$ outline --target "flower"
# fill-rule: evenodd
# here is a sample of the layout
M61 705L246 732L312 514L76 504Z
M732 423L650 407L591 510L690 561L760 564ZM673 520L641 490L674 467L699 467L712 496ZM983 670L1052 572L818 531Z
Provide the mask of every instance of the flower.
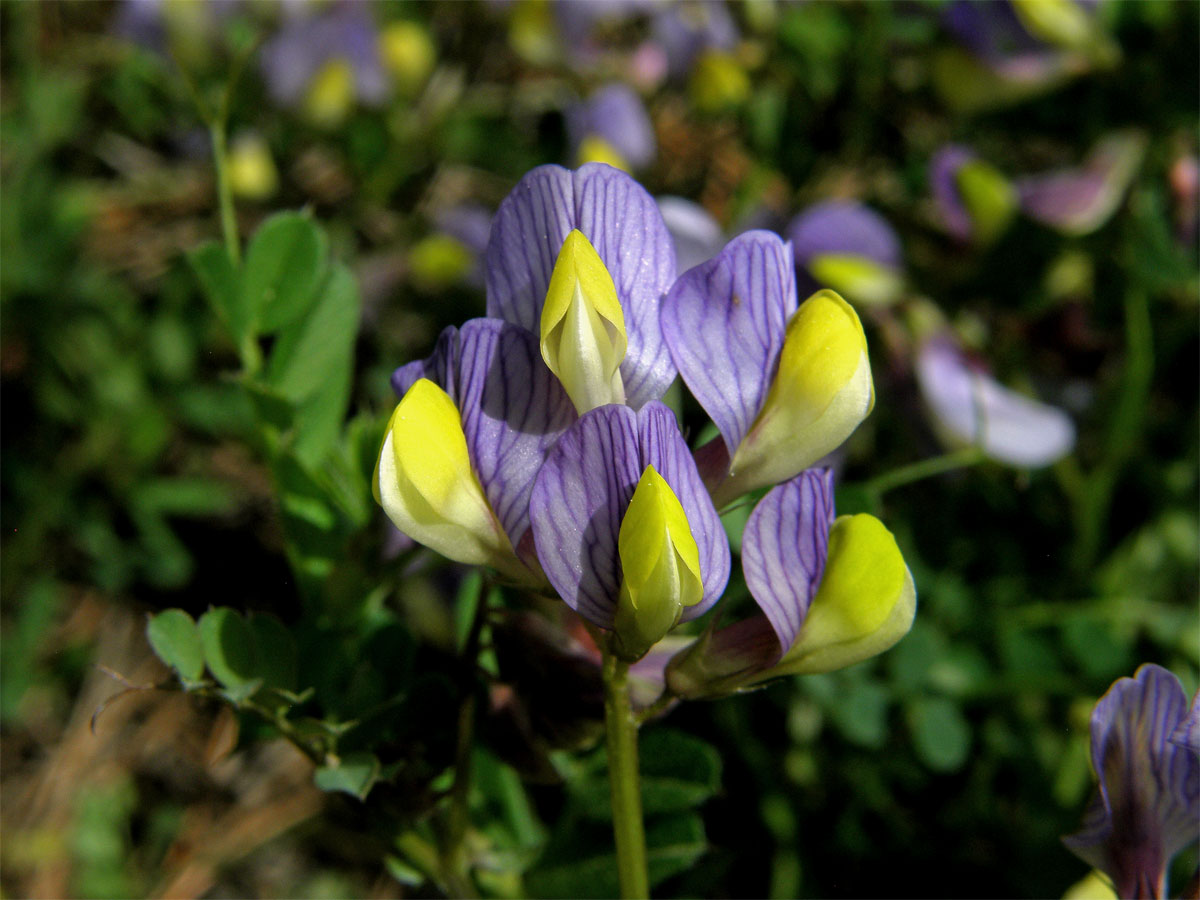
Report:
M1016 192L1007 179L991 165L977 158L969 149L956 145L947 145L936 153L930 164L930 180L934 198L946 227L954 237L963 242L989 243L999 237L1010 223L1017 208Z
M657 148L653 127L642 101L629 86L618 83L612 83L598 89L586 100L568 108L566 116L567 132L575 155L579 162L604 162L626 171L645 167L654 160Z
M670 410L658 402L649 402L638 412L624 405L605 405L587 412L559 438L536 477L528 508L537 554L548 579L568 606L595 625L614 631L614 648L624 659L637 660L678 622L696 618L713 605L724 590L729 575L730 553L725 532Z
M863 204L850 201L828 201L810 207L793 219L786 232L794 248L796 264L805 269L817 284L830 287L855 303L882 304L895 300L903 288L901 248L898 237L883 217Z
M1180 682L1170 671L1151 663L1141 666L1132 678L1119 678L1097 704L1091 717L1091 755L1100 788L1085 813L1082 830L1063 838L1065 845L1089 864L1109 874L1119 897L1166 897L1166 867L1176 852L1200 839L1200 756L1194 747L1182 746L1171 740L1183 724L1195 719L1197 700L1193 700L1190 719L1188 699Z
M1132 130L1108 135L1094 146L1082 166L1016 179L1016 185L1021 209L1025 215L1068 235L1088 234L1101 227L1116 210L1140 167L1146 148L1145 136Z
M916 379L923 398L943 436L950 444L975 445L993 459L1016 466L1035 468L1050 465L1071 451L1075 441L1075 428L1069 416L1059 409L1024 396L1002 386L985 373L972 366L960 348L947 335L941 334L925 340L918 350L915 362Z
M673 196L659 196L657 200L658 207L674 243L678 270L684 272L717 255L726 243L726 237L720 225L704 207L685 198Z
M831 291L821 291L798 305L791 247L769 231L749 231L732 240L717 257L686 272L671 289L662 307L662 333L685 384L719 429L721 437L699 451L702 469L719 506L753 489L789 479L841 444L872 409L874 394L865 338L858 316L842 298Z
M487 313L540 336L545 361L561 380L580 413L608 402L626 403L636 409L662 396L676 374L657 319L661 299L676 278L674 247L653 198L627 174L601 163L589 163L574 171L551 165L535 168L521 180L496 212L486 255Z
M567 396L540 359L535 336L498 320L476 319L445 330L430 358L403 366L394 373L391 385L402 398L389 423L374 477L374 494L394 524L406 535L449 558L466 563L490 565L512 579L528 584L544 584L532 545L528 508L534 478L550 446L576 417Z
M681 697L716 696L781 675L825 672L851 665L890 648L908 632L916 612L915 584L892 535L875 516L865 515L834 516L832 475L829 469L810 469L768 492L748 517L742 541L742 564L747 586L760 609L760 615L711 632L672 660L667 669L668 686Z

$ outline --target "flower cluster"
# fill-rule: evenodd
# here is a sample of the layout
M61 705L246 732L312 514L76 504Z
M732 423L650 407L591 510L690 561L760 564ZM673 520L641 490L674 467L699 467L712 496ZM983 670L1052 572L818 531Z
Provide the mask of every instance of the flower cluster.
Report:
M864 331L853 308L830 289L798 302L793 247L772 232L751 231L734 238L715 257L677 276L675 249L656 202L628 174L591 162L574 171L547 165L526 174L496 213L486 253L487 316L444 331L431 358L398 368L392 383L401 398L388 427L375 475L377 497L396 527L454 561L487 565L531 592L556 593L574 612L605 633L608 650L628 662L643 658L678 625L705 614L724 594L731 568L730 544L717 511L749 493L766 491L748 518L740 549L745 580L761 614L721 628L710 627L671 660L664 677L677 697L713 696L783 673L829 671L881 652L908 632L915 610L915 587L892 534L871 515L834 516L832 475L815 464L846 440L872 408L874 393ZM713 422L717 436L693 452L662 397L678 375Z

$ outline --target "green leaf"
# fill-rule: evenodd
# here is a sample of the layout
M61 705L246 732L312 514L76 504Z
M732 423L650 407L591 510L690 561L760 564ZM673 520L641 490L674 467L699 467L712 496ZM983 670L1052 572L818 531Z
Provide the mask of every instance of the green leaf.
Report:
M907 718L917 755L931 770L942 772L951 772L959 770L967 760L971 745L971 729L957 705L945 698L923 698L912 701L907 710Z
M200 635L195 622L187 612L179 609L170 609L150 617L147 626L147 637L156 655L166 664L176 671L183 680L189 682L198 681L204 674L204 652Z
M364 800L379 777L381 766L377 757L373 754L365 752L353 752L345 755L332 764L320 767L314 772L314 782L319 789L328 792L342 791Z
M295 641L289 629L275 616L262 613L253 613L249 618L250 629L253 634L256 653L257 673L267 687L290 691L296 690L298 671L298 654Z
M198 624L205 660L209 670L222 685L231 689L242 687L255 680L257 675L254 642L254 635L246 621L236 610L224 607L211 608L201 616Z
M248 247L242 278L242 302L252 320L259 323L261 331L268 333L276 331L301 318L314 300L325 270L326 242L322 232L306 215L293 212L284 212L272 216L257 230Z
M281 395L298 403L312 396L341 368L347 368L351 365L360 304L357 287L353 276L346 267L339 265L332 269L315 302L302 320L284 331L278 339L268 365L267 380Z
M242 297L241 280L225 248L220 242L214 240L205 243L189 252L187 257L205 295L220 319L225 323L239 348L250 331L251 319Z
M325 462L334 448L340 436L348 405L351 380L352 359L348 356L343 359L331 363L324 382L315 393L307 398L296 412L295 430L291 436L291 450L302 464L314 471Z
M589 829L559 831L543 857L543 863L526 877L526 887L532 896L587 898L616 897L619 892L615 854L612 850L596 852L588 857L580 855L579 848L606 847L611 839L611 832L593 827ZM703 823L698 815L689 814L648 821L646 830L648 879L652 887L673 875L688 870L707 849Z
M851 742L865 747L878 749L883 747L887 739L887 714L889 702L888 692L880 684L868 681L849 684L828 706L828 713L842 735Z

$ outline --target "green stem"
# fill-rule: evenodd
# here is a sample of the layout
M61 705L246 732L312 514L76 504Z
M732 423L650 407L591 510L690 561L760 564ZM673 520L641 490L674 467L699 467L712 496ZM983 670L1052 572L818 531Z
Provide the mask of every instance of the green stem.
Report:
M978 464L986 458L979 447L970 447L939 456L926 459L888 472L866 483L862 488L877 499L885 493L894 489L935 475Z
M612 813L618 873L621 895L626 900L649 897L646 847L641 802L637 749L637 727L631 708L628 680L629 664L606 651L603 666L603 678L605 686L605 712Z
M235 267L240 264L240 244L227 161L228 152L225 121L223 116L218 116L210 125L210 133L212 142L222 231L227 252Z

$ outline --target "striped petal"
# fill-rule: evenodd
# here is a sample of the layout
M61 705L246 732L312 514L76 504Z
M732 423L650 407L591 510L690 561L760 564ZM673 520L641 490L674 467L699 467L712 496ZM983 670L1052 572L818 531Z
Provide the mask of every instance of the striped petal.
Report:
M1119 896L1164 896L1165 870L1173 854L1200 838L1200 760L1194 752L1169 740L1189 714L1187 697L1178 679L1164 668L1150 664L1140 667L1133 678L1119 678L1095 706L1091 723L1092 762L1099 780L1099 791L1085 815L1082 830L1064 838L1064 844L1083 859L1111 875Z
M828 469L808 469L788 482L772 489L757 505L747 520L742 543L742 564L747 586L778 637L780 655L793 645L820 583L826 560L830 527L834 520L832 472Z
M573 171L556 166L541 166L526 175L502 204L495 217L487 254L488 314L537 332L556 259L568 234L576 228L591 242L614 281L628 333L628 348L620 368L627 402L636 409L661 396L676 374L662 338L658 320L661 299L676 277L673 244L652 197L629 176L607 165L592 163Z
M528 563L535 562L525 537L529 527L529 499L535 477L550 447L575 419L574 408L562 388L542 362L536 338L527 331L495 319L476 319L466 322L461 329L446 328L430 358L401 367L393 376L393 386L401 395L420 377L428 378L444 388L459 410L472 465L489 503L513 545Z
M662 329L672 358L688 388L719 429L730 455L736 451L762 406L776 370L788 320L798 307L791 247L771 232L752 230L734 239L713 259L684 273L670 290L662 310Z

